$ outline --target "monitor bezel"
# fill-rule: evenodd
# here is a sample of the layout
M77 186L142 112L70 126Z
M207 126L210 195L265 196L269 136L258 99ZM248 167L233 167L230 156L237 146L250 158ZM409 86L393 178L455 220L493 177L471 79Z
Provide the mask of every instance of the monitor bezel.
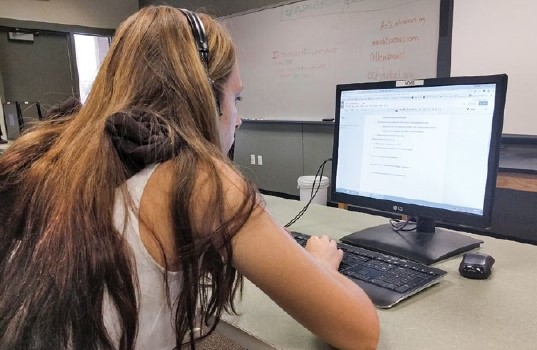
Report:
M499 157L505 105L507 84L507 74L498 74L496 75L451 77L445 78L432 78L414 81L390 81L343 84L336 85L336 104L332 164L331 199L335 202L347 204L390 216L406 215L412 217L422 217L464 226L488 227L491 221L499 162ZM338 162L341 94L343 91L356 90L387 89L411 89L423 87L454 85L472 85L475 84L496 84L495 107L493 112L488 164L488 169L483 206L483 214L479 215L462 212L456 212L445 209L430 207L356 195L352 195L336 191L336 185Z

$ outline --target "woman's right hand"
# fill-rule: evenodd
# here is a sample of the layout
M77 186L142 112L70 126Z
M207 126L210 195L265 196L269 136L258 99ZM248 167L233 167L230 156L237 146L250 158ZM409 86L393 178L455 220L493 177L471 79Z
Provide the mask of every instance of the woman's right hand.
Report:
M336 241L329 239L329 237L325 235L320 236L322 237L315 236L311 236L306 245L305 249L322 264L329 268L337 271L342 259L343 255L343 251L337 248Z

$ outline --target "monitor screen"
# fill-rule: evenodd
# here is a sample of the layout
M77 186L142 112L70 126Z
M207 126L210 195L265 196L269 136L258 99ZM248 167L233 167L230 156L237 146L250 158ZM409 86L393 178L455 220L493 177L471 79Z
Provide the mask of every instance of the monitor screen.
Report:
M441 78L412 81L378 82L338 85L336 89L336 111L331 194L334 201L380 211L411 216L424 223L417 231L434 231L434 219L461 225L485 227L490 224L496 180L507 80L507 75Z

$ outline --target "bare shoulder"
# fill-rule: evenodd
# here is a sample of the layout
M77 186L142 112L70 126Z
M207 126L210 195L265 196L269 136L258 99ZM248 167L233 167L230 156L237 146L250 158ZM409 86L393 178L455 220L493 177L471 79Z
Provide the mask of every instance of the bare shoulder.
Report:
M222 195L222 201L228 210L232 210L246 201L248 201L253 194L250 185L242 174L231 164L214 158L211 163L201 165L194 186L194 190L197 195L192 199L199 205L216 202L215 195Z

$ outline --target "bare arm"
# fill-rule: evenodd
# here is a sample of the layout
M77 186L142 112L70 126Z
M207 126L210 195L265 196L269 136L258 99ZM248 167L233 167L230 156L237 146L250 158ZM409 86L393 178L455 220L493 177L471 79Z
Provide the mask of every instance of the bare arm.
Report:
M375 308L363 290L338 272L337 268L341 260L342 253L337 250L335 243L326 237L311 238L305 250L279 225L260 203L242 228L232 239L233 256L232 263L242 274L256 285L289 314L312 332L328 343L340 349L373 349L377 346L379 334L379 323ZM223 180L225 205L231 216L234 208L244 201L243 182L242 178L222 163L218 168ZM194 220L201 223L204 218L202 208L207 208L207 201L212 192L209 186L205 186L203 170L197 180L194 208Z
M234 239L233 244L234 251L233 262L236 268L240 271L293 317L311 331L335 347L342 349L374 349L378 345L379 325L376 310L367 296L358 286L336 271L342 254L327 237L310 239L307 246L307 251L303 249L273 219L264 209L258 207L247 223Z

